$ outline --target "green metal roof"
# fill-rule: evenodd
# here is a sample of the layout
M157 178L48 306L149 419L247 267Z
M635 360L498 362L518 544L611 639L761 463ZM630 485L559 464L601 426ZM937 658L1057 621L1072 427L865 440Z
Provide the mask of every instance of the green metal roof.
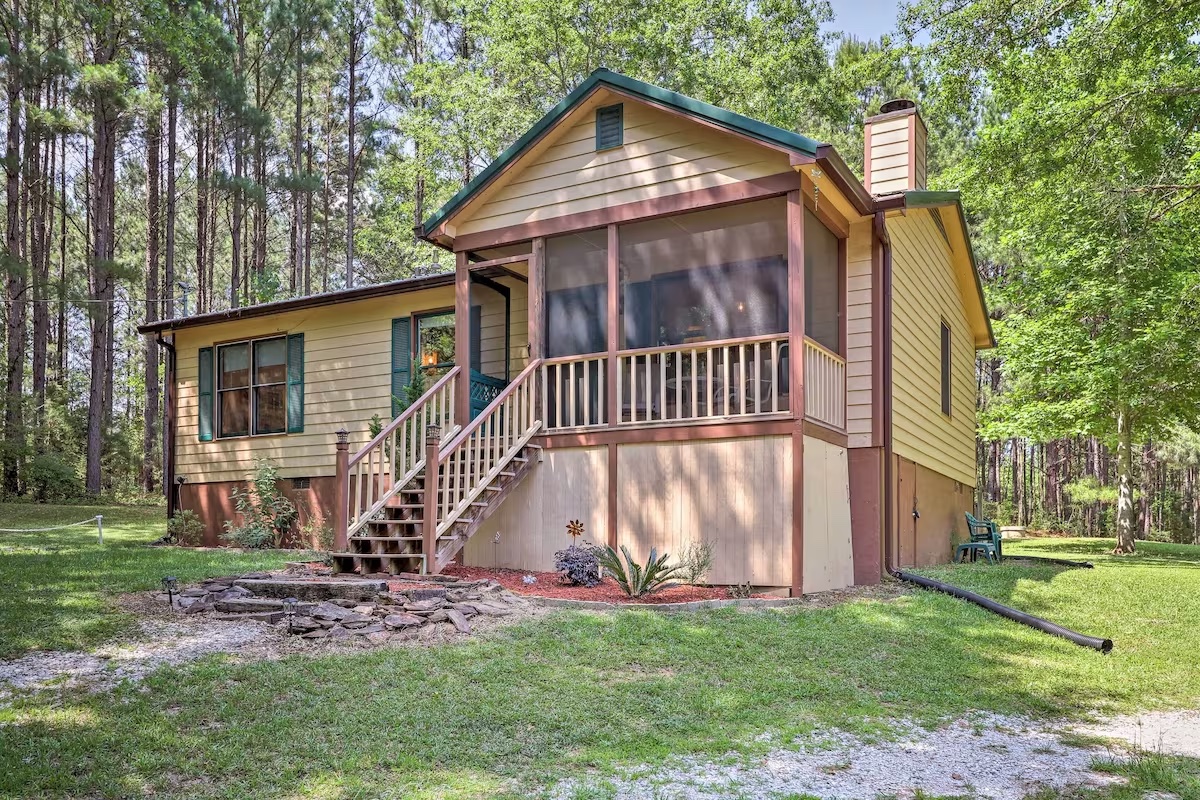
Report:
M815 158L820 143L815 140L645 82L600 67L581 84L550 110L533 126L419 227L418 234L421 238L443 222L579 103L599 87L609 87L635 97L668 106L736 133Z

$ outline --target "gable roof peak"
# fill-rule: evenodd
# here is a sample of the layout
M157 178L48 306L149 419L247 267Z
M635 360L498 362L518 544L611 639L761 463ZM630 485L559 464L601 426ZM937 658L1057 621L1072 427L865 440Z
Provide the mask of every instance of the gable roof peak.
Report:
M537 122L422 224L416 230L418 237L429 240L434 230L465 205L468 201L497 177L501 171L549 132L561 120L595 91L602 87L642 102L667 108L753 140L809 158L817 158L819 148L828 146L808 137L628 76L601 66L593 70L587 78L551 109Z

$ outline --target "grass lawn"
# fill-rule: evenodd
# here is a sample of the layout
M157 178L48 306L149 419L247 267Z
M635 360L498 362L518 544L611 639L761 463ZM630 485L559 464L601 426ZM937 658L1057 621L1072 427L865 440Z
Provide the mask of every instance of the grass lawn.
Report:
M33 649L85 649L125 630L134 620L114 610L110 599L117 593L155 589L164 575L175 574L182 583L211 575L275 568L296 557L296 553L241 553L225 550L182 551L177 548L152 548L144 546L166 534L164 508L64 506L0 503L0 528L39 528L77 522L102 513L104 520L104 545L98 544L95 525L43 533L0 533L0 658L8 658Z
M451 646L235 664L218 657L154 674L144 685L91 696L78 693L26 696L0 712L0 796L104 796L395 798L524 797L568 772L658 761L671 754L756 753L755 735L771 730L779 741L825 724L864 732L901 716L927 721L978 710L1070 719L1090 711L1200 705L1200 549L1144 544L1136 557L1107 557L1103 541L1040 540L1010 550L1091 558L1098 569L970 565L927 572L1083 631L1113 638L1117 648L1107 657L1017 625L949 597L921 592L889 602L861 601L821 610L746 613L730 610L671 616L633 610L605 616L565 611ZM40 547L8 540L0 565L8 595L0 603L0 630L10 653L33 647L90 644L125 623L105 608L106 593L153 587L166 570L183 578L268 565L281 557L138 549L135 544L158 535L153 512L106 510L108 552L101 554L84 533ZM1135 783L1102 796L1122 800L1155 790L1200 797L1191 760L1147 759L1124 769ZM33 519L30 507L0 509L0 528ZM75 519L96 512L74 508L56 513Z

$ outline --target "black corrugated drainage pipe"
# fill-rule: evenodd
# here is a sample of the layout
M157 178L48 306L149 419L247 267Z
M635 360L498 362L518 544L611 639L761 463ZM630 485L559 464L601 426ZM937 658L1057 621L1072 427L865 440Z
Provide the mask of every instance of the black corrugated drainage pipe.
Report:
M1107 655L1113 648L1112 640L1093 637L1082 634L1038 617L1017 610L970 591L926 577L901 571L893 571L893 576L903 581L913 583L924 588L944 593L973 603L1000 616L1026 625L1045 633L1061 637L1081 646L1097 650Z

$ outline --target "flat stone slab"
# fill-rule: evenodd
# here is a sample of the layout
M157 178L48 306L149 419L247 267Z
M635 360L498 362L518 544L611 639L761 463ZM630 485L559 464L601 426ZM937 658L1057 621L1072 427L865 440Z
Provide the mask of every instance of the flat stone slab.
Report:
M295 597L301 600L317 601L337 599L360 601L375 599L379 593L387 591L387 582L370 580L321 580L311 581L272 579L251 579L241 578L234 581L235 585L243 588L260 597L279 598Z
M212 618L216 620L231 621L259 621L273 624L282 620L284 616L283 611L271 611L267 612L237 613L222 613L214 614Z
M229 613L279 611L283 610L283 600L255 598L239 598L228 600L218 600L215 604L216 610ZM296 612L300 614L310 614L315 606L311 603L297 603Z

